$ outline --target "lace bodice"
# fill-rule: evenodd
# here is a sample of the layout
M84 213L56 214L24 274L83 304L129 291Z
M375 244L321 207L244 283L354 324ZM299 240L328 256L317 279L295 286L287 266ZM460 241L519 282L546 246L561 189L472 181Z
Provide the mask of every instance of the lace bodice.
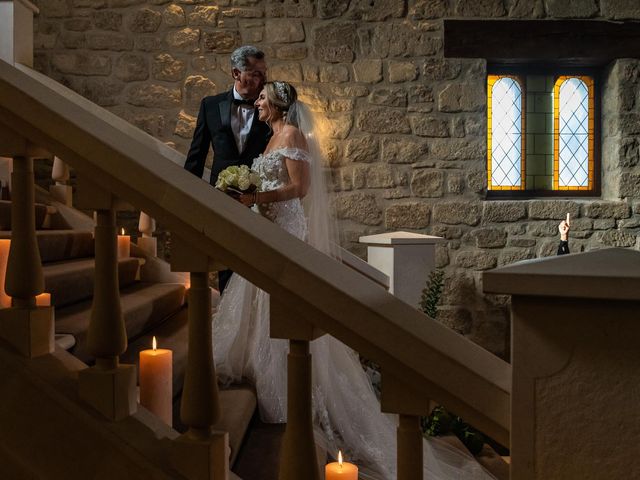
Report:
M258 156L253 162L252 168L260 175L262 182L261 190L266 191L275 190L290 183L290 179L286 165L285 158L300 161L309 161L309 155L305 150L294 148L279 148ZM302 240L306 240L308 231L306 218L300 200L298 198L284 201L258 205L258 211L264 216L280 226L284 229Z

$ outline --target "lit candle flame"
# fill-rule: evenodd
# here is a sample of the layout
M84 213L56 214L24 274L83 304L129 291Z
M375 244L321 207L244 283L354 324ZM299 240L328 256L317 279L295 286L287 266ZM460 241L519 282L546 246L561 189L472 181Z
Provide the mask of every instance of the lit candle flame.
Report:
M121 228L121 235L124 235L125 233L125 232L124 228Z
M156 351L157 349L157 341L155 336L153 336L152 345L153 350Z
M343 460L342 454L340 449L339 451L338 457L338 461L340 468L342 468Z

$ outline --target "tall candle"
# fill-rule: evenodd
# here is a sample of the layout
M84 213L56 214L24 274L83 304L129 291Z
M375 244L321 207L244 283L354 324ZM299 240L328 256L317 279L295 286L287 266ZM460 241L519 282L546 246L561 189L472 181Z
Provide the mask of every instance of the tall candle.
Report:
M0 308L7 308L11 307L11 298L5 291L5 287L6 275L10 245L11 239L0 239Z
M36 296L36 305L39 306L51 306L51 294L49 293L43 293Z
M140 352L139 365L140 404L149 410L169 425L172 425L172 351L167 349L158 349L155 336L153 336L153 349L144 350Z
M119 236L118 234L117 244L118 258L126 258L130 257L130 236L125 234L123 227Z
M330 463L325 466L325 480L358 480L358 469L356 465L347 462L343 462L341 450L339 451L338 458L338 462L334 462Z

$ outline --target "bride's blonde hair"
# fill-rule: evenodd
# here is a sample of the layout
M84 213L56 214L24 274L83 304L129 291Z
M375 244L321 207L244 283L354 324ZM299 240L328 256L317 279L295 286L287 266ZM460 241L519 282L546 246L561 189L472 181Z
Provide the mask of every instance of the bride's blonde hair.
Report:
M264 86L266 97L270 105L281 112L286 123L292 123L291 119L288 115L290 108L294 105L297 100L297 93L295 88L289 83L280 81L274 81L272 82L267 82Z

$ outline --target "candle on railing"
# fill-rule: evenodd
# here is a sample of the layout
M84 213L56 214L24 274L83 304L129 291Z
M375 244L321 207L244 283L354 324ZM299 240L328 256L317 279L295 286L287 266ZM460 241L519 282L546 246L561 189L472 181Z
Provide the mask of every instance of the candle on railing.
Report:
M172 425L172 351L168 349L157 349L156 337L154 335L152 343L152 349L140 351L139 363L140 404L149 410L169 425Z
M118 237L117 244L118 258L126 258L130 257L130 236L125 234L124 228L122 228L121 233Z
M358 469L356 465L348 462L343 462L341 450L339 451L338 458L338 462L334 462L330 463L325 466L325 480L358 480Z
M7 308L11 307L11 298L5 291L5 287L6 275L11 239L0 239L0 308Z
M51 306L51 294L46 292L36 296L36 305L39 306Z

